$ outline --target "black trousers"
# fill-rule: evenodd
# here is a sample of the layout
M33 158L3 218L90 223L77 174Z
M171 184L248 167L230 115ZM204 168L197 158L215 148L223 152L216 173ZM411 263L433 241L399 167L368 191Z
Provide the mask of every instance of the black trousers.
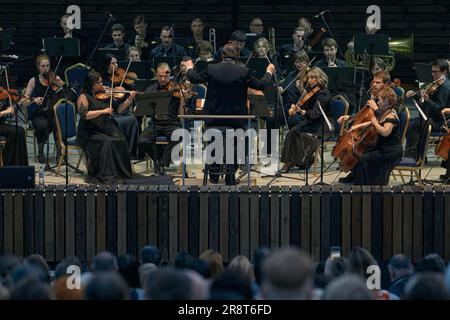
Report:
M35 131L35 135L38 144L44 144L47 142L47 138L52 131L56 142L56 126L55 119L49 115L47 114L36 114L31 121L33 127Z
M22 127L9 124L0 124L0 136L6 137L6 143L5 148L3 151L3 161L4 165L28 165L28 159L27 150L25 129Z
M138 147L140 148L151 157L154 161L159 163L166 167L170 166L171 160L171 155L172 149L180 142L176 141L171 141L171 136L173 131L181 127L178 125L172 124L162 125L149 123L148 127L146 128L138 138ZM158 136L164 136L168 138L169 144L165 145L158 145L154 146L155 141Z
M425 123L423 120L424 119L416 118L411 120L408 128L406 138L406 142L405 157L408 157L417 159L417 146L422 128ZM438 122L430 118L432 126L432 131L441 131L442 122Z

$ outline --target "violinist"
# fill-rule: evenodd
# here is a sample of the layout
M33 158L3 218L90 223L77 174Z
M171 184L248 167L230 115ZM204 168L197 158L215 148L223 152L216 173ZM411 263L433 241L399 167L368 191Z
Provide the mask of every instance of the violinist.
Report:
M77 140L87 159L86 163L88 174L85 180L89 183L120 183L131 177L131 164L127 141L126 141L122 131L115 120L111 117L113 110L109 104L109 100L103 101L96 98L97 94L102 93L104 88L100 74L91 70L85 78L83 90L77 101L77 106L80 119L77 134Z
M135 93L121 99L114 98L112 107L114 108L113 116L119 124L127 140L130 154L132 158L137 157L137 141L139 130L139 125L135 116L131 113L130 109L132 108L134 97L137 94ZM119 86L123 80L124 72L119 75L118 72L118 65L117 58L113 55L108 53L104 55L100 67L100 74L103 80L103 83L109 91L111 87L111 82L114 69L114 86ZM126 89L130 89L126 84L122 84Z
M0 136L7 138L5 148L2 153L3 157L3 164L7 166L10 165L15 165L28 166L28 160L25 129L21 126L16 124L11 118L16 113L16 107L11 106L8 91L0 86ZM19 99L17 95L15 99Z
M320 137L322 133L323 118L319 107L319 103L329 118L332 115L331 102L332 95L327 88L328 77L320 68L314 67L306 74L308 78L303 94L297 103L291 105L289 112L289 116L293 116L298 113L303 117L301 122L289 130L286 137L284 146L281 155L281 160L284 164L282 171L287 173L296 165L303 169L308 169L314 161L314 153L320 142ZM325 138L332 134L327 127L325 127Z
M49 104L51 103L54 92L59 88L51 83L62 83L62 81L59 77L50 72L50 58L45 54L37 56L36 63L38 74L29 80L23 97L19 103L26 108L30 107L28 117L34 129L34 134L36 138L38 147L38 159L39 163L45 163L44 146L48 139L50 132L53 132L55 141L56 141L56 126L52 108ZM56 159L60 159L58 154Z
M156 75L158 82L149 86L145 91L145 93L151 93L165 91L173 91L174 93L170 102L168 114L162 115L157 115L156 119L152 119L139 137L138 142L139 147L153 159L157 165L157 169L162 175L164 171L164 167L169 167L171 162L171 152L174 146L179 142L171 141L172 132L180 127L180 121L177 116L184 113L184 100L180 93L176 94L174 90L177 86L174 82L170 81L170 66L166 63L161 63L157 66ZM168 145L158 145L154 148L155 139L159 136L166 136L170 142Z
M437 59L432 62L432 78L435 83L428 86L429 90L422 90L416 94L411 90L406 93L407 98L411 97L415 98L420 107L431 122L432 126L432 131L440 131L443 124L443 118L441 114L441 111L444 107L449 105L450 93L450 82L447 77L449 70L449 65L446 59ZM406 147L405 156L416 158L416 150L422 126L420 117L416 119L412 119L408 128L406 139Z
M375 74L372 87L373 98L368 101L367 105L374 113L370 120L359 124L351 126L350 131L357 133L371 125L377 131L378 137L374 146L368 147L347 176L339 179L339 183L350 183L356 185L386 185L389 181L389 176L394 167L400 163L403 151L401 141L400 123L394 107L398 106L399 99L394 91L388 84L390 80L389 75L386 71L382 71ZM337 120L340 123L349 116L343 116Z

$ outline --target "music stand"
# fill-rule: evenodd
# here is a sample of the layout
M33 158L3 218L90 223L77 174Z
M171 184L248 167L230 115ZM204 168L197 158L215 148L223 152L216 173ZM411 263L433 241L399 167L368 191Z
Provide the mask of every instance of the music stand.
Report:
M148 80L146 79L151 79L154 77L154 73L152 70L153 65L152 62L148 61L132 61L130 65L128 72L131 72L136 73L139 79ZM129 62L130 61L119 61L118 64L119 68L123 68L125 71L127 67Z
M342 82L353 83L355 82L356 72L356 67L341 67L337 68L333 67L324 67L320 69L322 69L328 77L328 89L333 93L345 91Z
M113 55L117 58L118 61L122 61L125 60L126 52L127 51L126 49L108 48L104 47L106 48L99 48L97 51L97 62L101 55L104 55L108 53L109 53Z
M56 74L63 57L80 57L80 50L79 39L75 38L43 38L43 45L46 53L50 56L59 57L59 60L54 72ZM68 168L69 166L75 170L79 173L83 173L73 166L68 163L68 146L67 137L68 121L67 108L68 94L73 91L69 88L64 88L59 91L62 98L65 104L65 131L63 139L63 142L65 146L64 164L66 168L66 172L65 181L68 186ZM49 168L49 146L50 134L48 130L47 141L47 165ZM53 108L54 104L50 107Z
M12 28L8 29L5 29L0 31L0 52L3 52L8 50L12 42L13 37L15 29L16 28Z
M136 106L134 111L136 116L151 116L153 130L156 130L156 119L158 115L167 114L169 109L170 102L172 98L172 92L165 92L145 93L141 94L136 97ZM156 134L153 143L154 161L154 165L155 175L157 174L157 170L159 166L159 162L156 158Z
M354 53L368 56L369 61L369 65L371 65L373 55L389 55L389 39L388 35L384 34L374 34L370 35L363 33L359 33L354 36ZM362 102L362 93L364 86L364 68L362 71L360 90L360 99L358 105L357 112L361 106Z
M168 64L170 69L174 69L179 66L179 64L183 57L179 56L158 56L152 58L153 62L153 69L156 71L157 66L161 63L164 62Z
M202 72L206 70L208 65L211 64L215 64L219 62L217 61L208 61L200 60L196 62L194 66L194 70L198 73Z
M134 89L137 91L142 92L143 92L151 85L157 82L157 80L155 79L139 79L135 81Z
M420 83L429 83L433 82L433 80L431 70L431 64L427 63L414 63L414 68L416 72L417 77L417 81Z
M259 79L263 77L266 73L266 69L269 63L267 59L265 58L242 58L242 57L238 59L246 64L246 67L255 72L255 77Z
M319 100L316 101L317 105L320 110L322 118L322 122L321 141L321 164L320 181L317 185L327 185L327 184L323 182L324 166L324 148L325 136L324 138L325 132L325 123L331 132L335 131L331 123L323 109Z

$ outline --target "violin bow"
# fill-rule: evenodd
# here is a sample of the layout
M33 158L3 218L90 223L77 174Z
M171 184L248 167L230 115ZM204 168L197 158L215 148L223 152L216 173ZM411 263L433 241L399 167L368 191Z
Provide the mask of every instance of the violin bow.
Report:
M281 91L280 94L283 94L299 77L311 64L316 58L315 56L313 59L311 59L309 63L301 70L299 72L295 78Z
M120 84L120 86L121 88L125 79L129 69L132 62L132 60L130 59L126 69L123 77ZM113 75L114 77L114 72Z
M114 65L112 66L113 70L112 71L111 86L110 99L109 108L112 108L113 92L114 80L114 76L115 70ZM110 119L112 117L111 113L110 115Z

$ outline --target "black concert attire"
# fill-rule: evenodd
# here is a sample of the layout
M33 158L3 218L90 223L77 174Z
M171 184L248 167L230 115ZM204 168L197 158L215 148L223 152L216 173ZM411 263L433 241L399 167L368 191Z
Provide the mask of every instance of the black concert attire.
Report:
M199 43L199 41L196 41L192 34L190 34L192 35L188 38L186 50L187 51L187 55L191 57L194 61L198 56L196 50ZM208 41L206 38L205 33L204 31L201 41ZM212 43L211 43L212 45L214 44Z
M56 98L53 90L49 87L46 97L45 95L48 87L43 85L39 80L39 74L35 78L35 87L30 97L45 97L42 105L33 104L27 108L30 110L35 110L28 114L28 118L31 122L34 129L34 134L36 138L38 146L39 160L42 164L44 156L44 146L50 133L53 132L55 141L57 140L56 133L56 125L54 117L53 108L54 103L56 103Z
M113 42L111 43L105 47L103 48L108 49L114 49L123 50L127 50L132 46L124 42L119 46L114 42Z
M324 88L319 91L304 104L301 108L306 111L306 112L299 124L293 127L287 134L284 146L281 155L281 161L285 163L294 164L302 168L309 168L312 164L314 160L314 153L321 141L322 127L324 120L317 102L318 100L327 116L331 119L332 115L331 102L332 96L328 89ZM325 135L324 139L326 139L333 134L326 125L325 127Z
M28 166L28 160L26 139L26 135L25 130L22 126L18 125L16 126L14 115L9 115L7 116L0 117L0 137L6 137L6 142L5 147L2 154L3 158L3 165L7 166L9 165L24 166ZM3 111L7 109L9 105L8 99L0 104L0 111Z
M151 119L148 123L148 125L141 134L138 139L138 146L154 160L157 165L161 165L165 167L169 167L171 162L171 155L172 149L180 142L176 141L171 141L172 132L177 129L181 128L180 121L177 117L179 113L180 100L172 95L167 114L156 115L156 119ZM164 89L158 82L149 86L145 91L145 93L151 93L160 92ZM157 137L165 136L170 144L164 145L157 144L159 145L154 146Z
M118 101L113 98L113 102L112 106L114 110L113 116L116 121L119 125L121 129L128 144L130 156L133 158L137 157L137 140L139 133L139 124L134 114L130 110L130 108L128 108L121 113L118 113L118 109L120 104L125 100L123 99ZM104 86L111 87L111 81L102 76ZM107 102L109 103L109 99Z
M355 185L388 185L390 174L394 167L398 165L402 159L403 151L401 140L400 124L398 118L389 118L380 123L382 126L385 123L392 123L394 126L390 135L386 137L379 135L375 146L371 147L366 150L348 176L340 180L340 182L351 183ZM375 113L378 120L380 118L383 112L379 108ZM392 114L396 114L394 110Z
M173 42L171 46L169 48L165 46L162 44L160 44L153 49L152 49L148 58L148 60L155 57L169 57L186 56L187 54L185 48Z
M211 115L247 115L247 110L246 106L247 100L247 91L249 87L258 90L262 90L269 85L272 75L268 72L260 79L255 78L254 73L247 68L237 64L231 59L228 58L220 63L207 65L206 71L198 73L192 69L187 70L187 77L191 83L207 83L208 87L204 112ZM247 120L212 119L205 122L206 127L233 128L233 129L244 128L249 124ZM226 164L227 167L225 180L227 184L235 184L235 173L237 169L237 164ZM217 182L219 178L220 164L212 164L210 167L210 177L213 182ZM225 157L226 149L223 156Z
M85 182L92 183L123 183L123 180L130 178L132 173L130 157L127 142L120 128L113 117L107 114L101 115L93 119L89 120L85 118L88 111L92 111L101 110L109 107L109 104L95 99L91 95L86 94L90 106L80 106L78 110L80 117L77 133L77 141L85 154L87 159L87 165L88 175Z
M432 131L436 132L440 132L443 124L444 119L441 113L441 110L449 105L450 99L450 81L446 78L442 84L434 93L430 95L429 100L425 102L421 103L419 94L414 97L432 125ZM416 150L417 145L424 122L420 114L419 117L411 120L407 131L405 156L415 158L417 157Z
M147 31L143 41L149 44L148 45L147 47L140 47L141 53L140 58L141 56L141 60L147 59L151 51L154 46L155 45L151 43L155 41L155 38L151 33ZM135 33L134 32L133 36L128 39L128 44L129 42L130 46L135 46L135 42L137 34Z
M327 57L323 57L315 63L314 66L319 67L319 68L328 67L328 60L325 58ZM343 60L339 60L341 59L336 58L334 62L337 66L338 67L346 67L348 66L346 62Z

